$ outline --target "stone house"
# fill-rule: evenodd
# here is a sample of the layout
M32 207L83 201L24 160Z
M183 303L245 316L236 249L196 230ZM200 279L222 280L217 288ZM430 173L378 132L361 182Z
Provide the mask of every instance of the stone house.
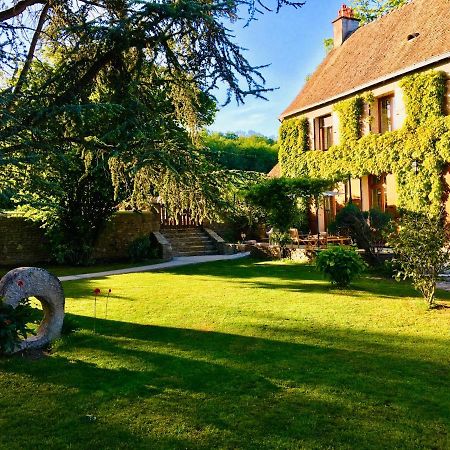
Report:
M281 126L280 139L281 149L279 167L273 168L272 175L300 176L304 175L333 177L338 171L342 181L335 193L326 196L319 210L319 217L311 220L312 227L324 232L339 210L350 199L363 210L374 208L395 212L398 206L409 202L404 180L408 180L411 197L422 195L425 199L422 203L426 205L427 190L439 195L450 211L449 203L445 198L446 187L445 182L450 180L446 163L450 161L449 119L450 95L450 0L414 0L371 23L361 27L351 8L343 5L333 23L334 46L291 103L280 115ZM407 151L404 143L420 138L419 131L423 136L422 122L417 118L416 127L410 126L419 115L411 113L414 117L408 126L408 104L403 81L414 74L438 74L443 85L440 112L435 114L437 122L430 122L428 115L424 120L429 128L434 129L432 153L419 146L416 155L414 145ZM338 107L343 101L361 98L358 136L353 143L343 138L343 117ZM306 128L306 140L292 146L282 132L293 119L300 119ZM391 143L399 154L390 164L374 163L378 156L377 145L385 147ZM422 79L416 95L424 95L424 108L426 108L425 87L427 79ZM432 169L431 154L440 154ZM431 174L435 173L443 184L439 187ZM414 191L422 183L421 192ZM298 161L298 168L292 171ZM414 171L418 176L415 182ZM301 131L297 130L296 139Z

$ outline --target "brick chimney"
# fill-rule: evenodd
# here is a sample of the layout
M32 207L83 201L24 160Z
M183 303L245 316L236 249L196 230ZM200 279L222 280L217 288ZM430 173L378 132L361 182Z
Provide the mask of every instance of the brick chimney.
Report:
M359 26L359 19L355 18L353 9L344 4L343 4L338 14L338 18L333 21L334 44L334 48L340 47L343 43Z

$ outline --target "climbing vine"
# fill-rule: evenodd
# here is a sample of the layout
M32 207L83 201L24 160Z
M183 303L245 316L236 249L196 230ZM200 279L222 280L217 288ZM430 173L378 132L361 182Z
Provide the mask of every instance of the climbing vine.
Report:
M425 122L430 119L442 116L443 112L445 93L445 87L446 77L443 72L426 72L412 75L403 79L400 84L403 90L404 100L407 112L407 125L413 127Z
M342 141L347 142L353 142L358 140L361 135L361 127L362 125L361 120L363 112L364 102L363 96L359 95L335 104L334 111L338 113L339 119L339 131Z
M296 163L279 157L283 175L319 177L345 180L348 176L359 177L370 174L377 175L388 173L396 174L397 184L398 208L435 214L439 212L443 200L444 188L442 173L445 167L450 161L450 116L444 116L443 109L445 94L445 73L430 71L405 77L401 83L407 114L407 118L403 127L398 130L381 134L369 133L359 138L359 134L365 102L369 103L374 100L369 93L366 97L358 96L340 103L335 108L339 116L341 143L332 147L327 151L304 151L303 147L298 149L290 148L290 155L298 154ZM412 170L413 161L418 161L418 173ZM280 147L284 147L282 133Z
M309 124L306 117L301 116L282 122L279 133L281 143L279 153L279 159L284 171L284 174L288 176L294 176L297 171L297 165L299 161L299 157L310 149L309 140Z

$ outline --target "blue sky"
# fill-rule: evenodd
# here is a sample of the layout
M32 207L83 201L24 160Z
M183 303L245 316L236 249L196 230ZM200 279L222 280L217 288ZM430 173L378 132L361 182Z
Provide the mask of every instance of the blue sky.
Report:
M248 99L244 105L237 106L235 100L217 112L215 123L208 128L214 131L244 131L253 130L268 136L277 136L279 127L278 116L294 98L303 84L307 75L312 73L325 56L323 40L332 36L332 22L337 16L343 0L306 0L306 6L296 10L291 7L283 7L278 14L268 13L258 17L258 21L253 21L246 29L243 22L239 22L233 26L237 42L243 47L247 48L246 57L254 65L271 63L271 66L263 70L267 87L279 87L276 91L267 94L268 101L257 99Z

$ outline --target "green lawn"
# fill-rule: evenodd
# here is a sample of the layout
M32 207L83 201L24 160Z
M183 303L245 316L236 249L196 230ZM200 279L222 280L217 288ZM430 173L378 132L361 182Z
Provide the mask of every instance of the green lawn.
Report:
M450 448L450 309L428 311L424 302L406 285L371 277L360 280L352 291L332 290L311 267L284 263L259 263L248 259L179 268L170 272L134 274L65 283L68 316L79 324L82 329L58 342L50 356L37 360L19 357L0 360L0 447L5 449L72 448L112 449L116 448L143 449L225 448L230 449L369 448L446 449ZM106 320L104 296L98 300L97 334L93 333L93 298L90 292L98 286L103 292L113 289ZM440 293L447 304L450 294Z

